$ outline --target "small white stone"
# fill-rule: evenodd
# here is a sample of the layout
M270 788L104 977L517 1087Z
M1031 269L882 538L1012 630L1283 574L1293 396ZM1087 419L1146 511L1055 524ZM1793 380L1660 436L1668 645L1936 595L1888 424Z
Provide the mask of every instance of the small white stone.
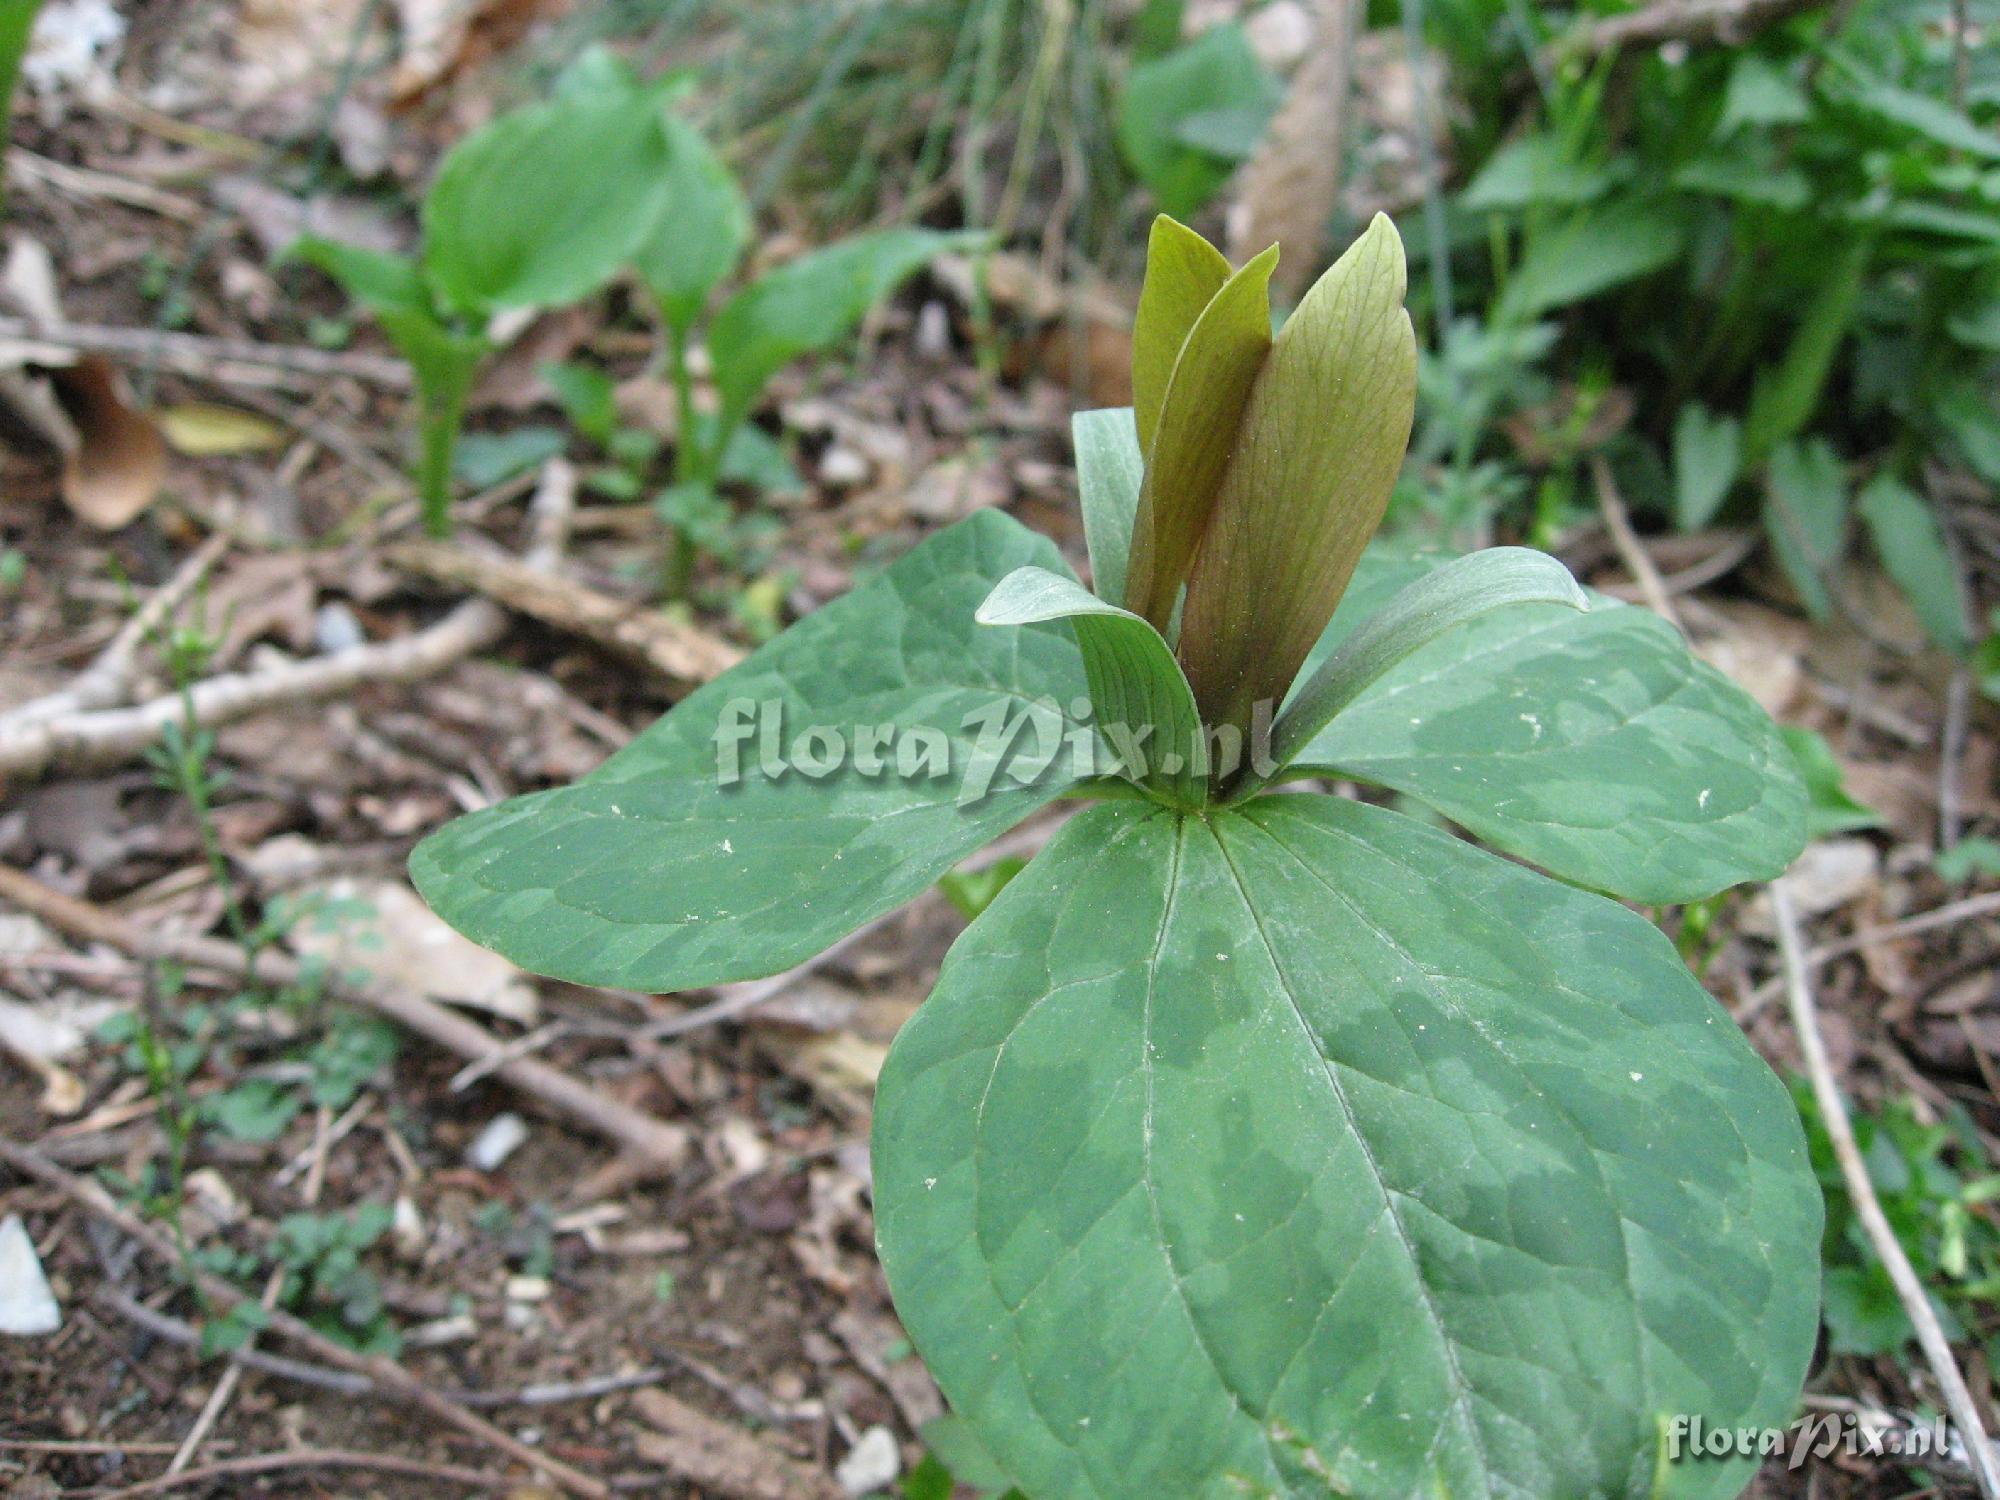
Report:
M527 1139L529 1132L525 1122L517 1114L507 1112L494 1117L465 1151L466 1164L483 1173L495 1172Z
M876 1425L866 1430L836 1467L835 1476L845 1493L856 1497L868 1495L884 1489L896 1479L900 1471L901 1456L895 1437L885 1426Z
M54 1333L61 1328L61 1313L41 1265L40 1259L19 1215L10 1215L0 1223L0 1334L29 1337Z

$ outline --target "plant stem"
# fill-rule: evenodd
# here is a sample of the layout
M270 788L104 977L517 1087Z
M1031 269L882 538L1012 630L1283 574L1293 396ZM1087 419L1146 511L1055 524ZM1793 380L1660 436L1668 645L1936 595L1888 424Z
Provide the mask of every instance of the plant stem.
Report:
M420 396L420 452L417 478L425 531L432 537L443 539L451 534L451 479L457 437L465 400L462 394L425 391Z
M719 431L715 436L715 463L705 453L697 431L691 372L689 366L687 329L668 318L670 371L676 398L678 425L674 459L674 477L676 486L700 481L719 465L719 453L727 435ZM695 558L694 542L685 530L676 527L663 581L663 592L669 600L684 598L692 580Z

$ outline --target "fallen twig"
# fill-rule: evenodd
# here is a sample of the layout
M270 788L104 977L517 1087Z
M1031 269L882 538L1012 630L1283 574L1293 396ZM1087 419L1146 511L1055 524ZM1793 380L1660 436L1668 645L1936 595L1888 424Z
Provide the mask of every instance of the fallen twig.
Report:
M505 629L505 616L490 602L480 599L464 602L434 624L394 641L367 644L259 671L219 675L195 684L189 692L198 726L217 727L273 707L326 699L370 681L406 682L432 676L497 640ZM133 759L158 740L168 722L185 722L185 707L179 694L166 694L136 706L69 713L0 729L0 776L36 777L58 768L71 772L101 769Z
M0 716L0 743L24 726L81 712L106 708L129 701L137 654L142 646L207 574L230 544L227 534L212 535L184 561L169 580L150 595L85 670L77 675L68 687L36 699Z
M708 1490L735 1500L844 1500L844 1491L828 1476L781 1453L743 1429L718 1421L662 1390L642 1390L632 1399L636 1414L658 1432L635 1430L634 1443L641 1456Z
M1803 961L1809 974L1834 959L1880 944L2000 912L2000 892L1987 892L1888 924L1865 929L1806 950ZM1785 990L1785 978L1781 975L1765 982L1750 993L1732 1012L1739 1023L1744 1023Z
M438 1394L463 1406L482 1409L549 1406L587 1400L658 1383L668 1372L657 1366L627 1373L603 1375L565 1382L541 1382L507 1390L485 1391L462 1388L442 1388ZM261 1373L343 1395L358 1397L383 1394L365 1375L273 1354L260 1349L244 1349L236 1354L242 1364ZM156 1310L114 1286L100 1287L93 1296L102 1306L158 1338L182 1347L199 1348L201 1333L194 1325ZM162 1444L161 1451L171 1451L173 1445Z
M122 1488L92 1492L102 1500L128 1500L178 1489L269 1473L300 1469L357 1469L448 1482L479 1489L505 1490L518 1488L518 1480L480 1470L395 1455L336 1449L302 1449L220 1461L206 1466L178 1471Z
M1662 0L1644 8L1585 22L1546 48L1543 56L1552 64L1577 55L1595 56L1619 48L1677 42L1735 45L1791 16L1816 8L1823 0Z
M200 379L229 379L231 366L248 366L321 379L343 376L398 390L410 389L412 381L407 363L389 356L274 344L173 331L48 322L16 317L0 317L0 340L31 344L70 354L95 354L129 362L142 362Z
M735 665L743 655L739 648L691 625L680 623L656 608L611 597L543 567L509 557L474 551L462 545L429 541L413 541L392 546L385 555L389 564L441 583L472 589L505 606L558 629L585 637L683 683L705 683Z
M269 1314L269 1329L305 1348L321 1361L364 1376L383 1393L412 1405L549 1477L571 1493L607 1500L611 1490L602 1482L532 1448L435 1391L387 1358L359 1354L336 1343L287 1311L276 1309ZM175 1267L184 1266L180 1250L167 1234L116 1204L100 1186L69 1173L32 1147L0 1133L0 1160L22 1175L52 1189ZM195 1268L196 1284L225 1311L249 1299L240 1289L222 1277ZM196 1470L175 1477L176 1482L191 1482Z
M0 865L0 897L75 937L105 943L140 958L168 959L281 988L303 985L309 977L295 960L268 949L258 954L253 976L238 945L217 939L156 933L99 906L58 892L21 872ZM628 1150L649 1170L675 1165L684 1158L688 1144L686 1131L614 1100L560 1070L530 1057L513 1057L496 1066L498 1076L577 1123ZM476 1023L417 993L377 982L358 985L329 974L320 981L331 998L370 1009L464 1058L478 1061L505 1047Z
M2000 1466L1929 1297L1885 1216L1862 1157L1821 1037L1800 928L1783 878L1770 883L1769 892L1793 1024L1826 1132L1846 1183L1858 1219L1883 1264L1914 1327L1920 1347L1940 1387L1947 1411L1957 1428L1983 1500L2000 1500Z
M1647 607L1685 635L1685 628L1656 568L1631 523L1628 510L1615 485L1607 461L1600 454L1591 456L1591 469L1599 507L1609 533L1621 559L1632 574Z

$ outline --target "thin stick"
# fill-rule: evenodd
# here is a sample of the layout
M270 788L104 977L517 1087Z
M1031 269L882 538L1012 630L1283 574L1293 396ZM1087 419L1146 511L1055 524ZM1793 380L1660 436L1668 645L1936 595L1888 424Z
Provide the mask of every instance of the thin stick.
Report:
M194 378L225 379L230 365L251 366L318 378L346 376L391 389L408 390L413 382L407 364L394 357L251 341L171 331L69 323L48 323L24 318L0 317L0 340L43 345L56 350L148 362Z
M1984 1500L2000 1500L2000 1468L1978 1412L1928 1296L1883 1211L1861 1155L1821 1036L1798 920L1783 878L1769 884L1773 920L1777 931L1792 1019L1822 1119L1858 1218L1882 1262L1917 1333L1918 1343L1941 1388L1945 1405L1967 1451L1970 1466Z
M211 536L184 561L168 581L152 593L85 670L65 689L33 700L0 716L0 732L72 713L110 707L128 701L136 655L147 639L200 582L229 546L231 538L219 532Z
M498 639L505 629L505 615L487 600L467 601L427 628L392 641L366 644L257 672L218 675L196 684L189 690L198 727L213 727L233 722L266 709L333 697L368 681L411 681L435 675ZM135 759L158 740L168 722L185 723L185 707L179 694L164 694L141 705L67 714L0 729L0 775L31 779L56 768L74 771L101 769Z
M485 1409L513 1406L540 1407L586 1400L658 1383L669 1373L663 1367L651 1367L627 1373L601 1375L568 1382L543 1382L510 1389L487 1391L453 1388L440 1389L439 1394L463 1406ZM261 1373L354 1398L382 1394L365 1376L248 1348L238 1353L243 1364ZM109 1285L97 1289L92 1296L101 1306L163 1340L187 1348L199 1348L202 1334L194 1325L151 1308L128 1293ZM173 1444L159 1444L154 1451L172 1452Z
M1685 628L1658 571L1632 525L1627 508L1615 485L1607 462L1600 453L1591 457L1591 470L1600 510L1615 547L1639 588L1647 606L1685 636Z
M139 958L171 960L284 989L307 983L307 975L297 962L268 948L258 954L253 976L238 945L218 939L157 933L96 905L58 892L23 873L0 865L0 898L76 937L106 943ZM533 1058L517 1056L495 1068L499 1077L583 1126L627 1149L652 1168L674 1165L684 1158L688 1145L686 1132L607 1096L558 1069ZM321 981L329 997L375 1011L467 1060L479 1060L505 1048L479 1025L415 992L380 983L353 984L329 975Z
M500 1490L518 1486L518 1480L484 1471L394 1455L335 1449L306 1449L227 1460L196 1469L183 1470L112 1491L97 1492L101 1500L124 1500L253 1475L297 1469L360 1469L442 1481L483 1489Z
M1880 944L2000 912L2000 892L1987 892L1892 923L1863 929L1851 935L1812 947L1803 957L1809 973L1835 959ZM1783 991L1785 980L1779 976L1757 987L1733 1013L1739 1024L1747 1020Z
M278 1308L270 1313L269 1328L313 1353L319 1360L364 1376L384 1394L418 1406L430 1415L474 1437L527 1466L541 1471L571 1493L607 1500L611 1492L604 1483L534 1449L429 1388L403 1368L382 1356L364 1356L339 1345L290 1313ZM178 1267L184 1263L171 1237L117 1205L97 1184L76 1177L33 1148L0 1133L0 1159L26 1177L42 1183L152 1252L166 1264ZM195 1283L224 1311L250 1299L223 1277L195 1268Z

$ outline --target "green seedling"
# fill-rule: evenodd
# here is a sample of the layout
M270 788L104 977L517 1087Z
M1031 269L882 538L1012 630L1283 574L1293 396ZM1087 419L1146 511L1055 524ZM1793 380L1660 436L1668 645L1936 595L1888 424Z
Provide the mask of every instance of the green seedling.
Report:
M672 155L663 109L672 84L603 87L608 61L593 53L580 62L553 99L504 115L458 144L445 158L423 204L423 244L412 258L311 237L300 240L287 253L327 271L371 315L410 365L416 386L419 429L418 486L427 528L435 535L447 534L454 449L477 370L495 345L490 329L496 315L511 310L574 303L594 293L622 268L668 206Z
M1074 429L1092 593L1050 542L991 510L946 530L695 693L589 778L464 817L418 846L412 876L440 915L528 968L589 984L671 991L784 970L925 889L984 842L1060 797L1085 804L967 927L882 1070L872 1131L877 1244L900 1317L958 1415L926 1441L952 1471L1040 1500L1447 1495L1735 1495L1748 1463L1670 1463L1659 1438L1675 1414L1734 1429L1789 1419L1817 1332L1820 1197L1789 1095L1655 927L1612 898L1678 904L1781 871L1804 843L1805 791L1772 722L1651 613L1585 594L1552 557L1508 547L1447 561L1369 550L1409 434L1416 364L1400 239L1379 217L1271 335L1268 253L1240 269L1170 219L1156 224L1134 343L1135 410L1083 413ZM1312 790L1332 778L1396 791L1550 877L1398 812Z
M770 472L769 440L746 424L771 376L800 356L832 348L850 335L868 310L945 249L977 243L980 237L903 227L861 234L802 255L735 288L704 323L704 314L720 288L735 276L749 242L750 208L735 178L695 126L670 115L664 125L672 147L667 196L670 206L637 248L633 263L656 303L665 333L667 365L677 394L678 419L672 483L657 504L677 537L667 576L670 596L686 591L696 553L717 525L718 487L726 480ZM698 341L707 348L715 395L714 410L698 409L692 355ZM643 88L628 74L627 92Z

